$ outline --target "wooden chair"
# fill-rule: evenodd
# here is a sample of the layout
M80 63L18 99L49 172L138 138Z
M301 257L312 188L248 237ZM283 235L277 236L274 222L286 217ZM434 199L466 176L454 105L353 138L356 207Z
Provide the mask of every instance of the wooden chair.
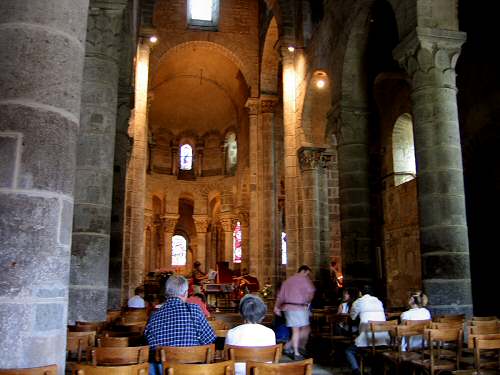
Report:
M472 317L472 321L496 321L497 319L497 317L495 316L485 316L481 317L477 316L473 316L475 317Z
M419 359L412 360L411 363L414 367L414 374L416 369L420 369L432 375L444 371L453 371L459 369L461 356L463 332L461 328L449 328L447 329L425 329L424 333L424 337L428 344L428 348L423 350ZM454 358L449 358L450 349L450 345L454 345ZM443 347L447 344L446 355L443 355L444 352Z
M97 338L97 347L128 347L129 345L129 337L101 337Z
M395 339L397 347L397 350L383 352L382 356L384 360L384 375L386 374L390 367L394 367L396 374L399 374L402 365L415 359L419 358L422 347L422 343L418 346L412 344L412 337L419 337L423 338L425 328L427 323L420 323L422 324L408 325L400 325L396 326L395 335ZM405 345L407 350L402 349Z
M453 374L460 375L481 375L500 374L500 338L487 338L483 339L477 336L474 340L474 367L470 369L454 371ZM482 350L490 352L494 351L495 356L484 356Z
M422 325L426 328L430 328L432 321L431 319L428 319L424 320L406 320L402 321L402 324L405 325L415 325L419 326Z
M108 310L106 319L109 324L111 324L115 322L121 315L121 310Z
M76 328L79 329L86 329L90 331L95 331L99 333L100 332L108 325L107 321L86 322L82 321L76 321Z
M396 320L391 320L389 321L369 321L368 324L369 329L368 336L369 346L359 348L360 358L360 362L359 360L361 374L364 374L364 370L367 360L374 360L377 356L382 354L383 352L396 350L394 336L395 338L395 331L398 321ZM385 332L389 334L390 338L390 343L387 345L376 345L376 338L377 334Z
M148 375L149 367L149 363L145 362L140 364L121 366L97 366L78 364L73 365L72 371L72 375Z
M214 330L216 337L225 337L223 338L227 337L227 334L229 330Z
M465 320L465 315L463 314L451 314L447 315L439 315L434 317L433 320L435 322L443 323L448 322L459 322L463 323Z
M58 369L57 365L48 365L48 366L32 368L5 369L0 369L0 374L5 375L57 375Z
M217 330L228 330L229 328L228 324L220 320L210 320L208 322L214 331Z
M267 363L255 362L247 362L247 375L312 375L313 367L313 359L306 359L306 360L287 363L271 364Z
M282 352L282 344L275 344L277 345L263 346L254 347L248 346L241 346L227 345L225 349L226 354L226 358L235 362L267 362L278 363L281 358Z
M142 322L138 322L122 323L120 325L116 325L112 328L117 331L134 332L141 334L143 333L146 326L147 322L143 321Z
M108 366L127 365L144 363L148 361L149 357L149 346L142 346L140 347L105 347L93 348L90 352L91 354L89 362L94 366Z
M212 363L213 361L215 350L215 344L206 345L183 347L170 347L164 346L156 348L156 358L157 362L161 362L163 366L167 366L172 363L181 363L192 364L196 363L201 364L206 363L204 364Z
M449 329L458 328L463 330L464 325L463 322L457 321L455 322L433 322L430 324L430 328L433 329Z
M75 360L79 363L82 359L83 353L87 353L89 349L95 345L95 339L96 333L95 331L85 332L71 332L71 331L67 333L67 340L66 351L68 360Z
M214 363L208 364L193 364L171 363L164 367L164 374L169 375L234 375L234 361L225 361L223 362Z

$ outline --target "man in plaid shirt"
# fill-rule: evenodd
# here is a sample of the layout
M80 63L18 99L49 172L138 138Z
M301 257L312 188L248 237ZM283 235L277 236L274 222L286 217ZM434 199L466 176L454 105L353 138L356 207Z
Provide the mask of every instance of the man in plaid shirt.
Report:
M199 306L194 304L186 303L188 292L188 282L184 277L173 275L168 279L165 287L167 299L161 308L151 316L144 333L152 352L159 346L189 346L206 345L214 342L216 337L213 330L207 321ZM150 368L157 367L151 364Z

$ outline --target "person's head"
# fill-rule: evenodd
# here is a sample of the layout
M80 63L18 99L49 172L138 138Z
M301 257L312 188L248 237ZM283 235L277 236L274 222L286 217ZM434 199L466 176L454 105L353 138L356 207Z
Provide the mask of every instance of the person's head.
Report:
M409 304L410 308L420 308L425 307L428 303L428 298L422 291L418 291L416 292L411 294L408 304Z
M360 290L362 296L363 295L372 295L373 293L373 287L371 285L367 284L366 284L362 286Z
M335 261L331 261L330 266L332 269L335 269L337 265L337 262Z
M165 292L167 297L177 297L183 299L187 299L188 287L188 283L187 279L182 276L178 275L171 275L167 281L165 287Z
M137 286L139 287L136 287L134 291L135 295L137 295L143 297L144 295L144 288L141 286Z
M246 322L251 323L260 323L264 318L267 311L267 307L260 297L250 294L246 294L240 301L239 308L240 314Z
M199 261L195 261L193 264L193 268L196 269L198 269L201 265L201 264Z
M300 266L297 272L297 273L305 275L309 275L311 273L311 269L310 267L306 265L301 265L303 266Z

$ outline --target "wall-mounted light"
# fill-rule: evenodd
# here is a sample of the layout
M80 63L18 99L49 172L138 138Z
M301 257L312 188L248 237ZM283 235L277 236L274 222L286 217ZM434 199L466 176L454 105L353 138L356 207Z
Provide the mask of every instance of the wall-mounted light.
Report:
M327 85L328 79L327 73L323 71L319 70L317 71L315 71L313 75L313 79L315 86L319 89L323 89Z
M290 52L294 52L295 51L295 47L291 45L289 46L288 47L288 51Z
M152 35L151 37L150 35L149 41L154 44L157 43L158 39L158 37L154 35Z

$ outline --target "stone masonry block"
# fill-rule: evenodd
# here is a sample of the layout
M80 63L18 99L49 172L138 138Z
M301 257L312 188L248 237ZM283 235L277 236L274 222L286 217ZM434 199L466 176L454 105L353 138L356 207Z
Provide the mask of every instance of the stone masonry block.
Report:
M108 298L107 288L105 289L97 289L89 288L75 289L70 287L69 300L73 302L69 306L68 319L76 321L78 320L91 321L101 321L106 320L106 314Z
M0 154L3 156L0 159L0 188L9 188L13 187L15 183L14 179L15 177L15 173L18 144L18 137L8 133L4 134L0 133Z
M466 279L470 278L469 265L469 253L464 253L457 254L455 253L443 253L435 254L429 253L431 254L425 254L422 258L423 268L423 278L428 279Z
M109 237L90 234L74 234L72 243L71 266L72 269L70 281L70 285L84 285L107 286L108 280L109 250Z

